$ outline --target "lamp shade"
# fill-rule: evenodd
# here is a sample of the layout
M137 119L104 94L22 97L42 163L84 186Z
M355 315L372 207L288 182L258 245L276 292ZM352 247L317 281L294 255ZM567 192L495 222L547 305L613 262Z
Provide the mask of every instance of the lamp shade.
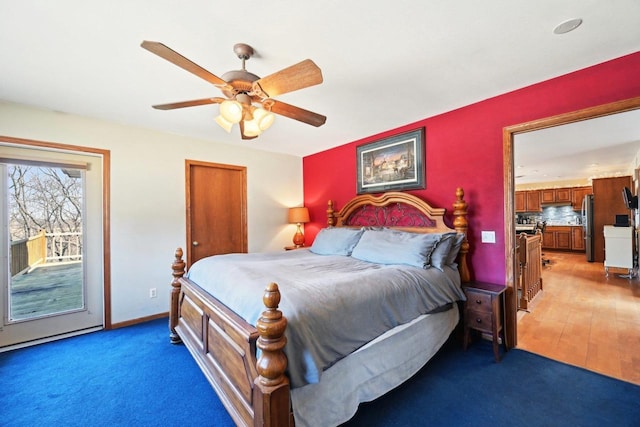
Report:
M305 223L310 221L309 215L308 208L304 207L295 207L289 209L288 216L288 223Z
M221 115L220 115L216 117L215 121L228 133L230 133L232 129L233 123L232 123L228 121Z
M244 135L248 137L254 137L259 136L262 132L262 131L259 127L258 121L254 119L252 120L245 120L244 123Z
M275 118L274 114L262 108L258 108L253 112L254 120L257 122L259 130L264 131L270 127L273 123Z
M238 123L242 120L243 114L243 110L242 106L238 101L232 100L224 100L220 105L220 115L227 121L231 123Z

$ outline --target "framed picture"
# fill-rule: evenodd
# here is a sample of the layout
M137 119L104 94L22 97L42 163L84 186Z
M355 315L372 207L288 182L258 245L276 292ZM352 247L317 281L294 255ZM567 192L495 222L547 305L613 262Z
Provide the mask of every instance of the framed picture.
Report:
M425 148L424 127L420 129L393 136L357 147L357 194L374 193L389 191L397 191L426 188L425 175Z

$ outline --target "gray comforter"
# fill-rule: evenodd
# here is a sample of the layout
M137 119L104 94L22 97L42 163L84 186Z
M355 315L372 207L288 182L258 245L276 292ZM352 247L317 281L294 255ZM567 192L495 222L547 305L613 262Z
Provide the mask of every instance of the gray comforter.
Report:
M279 253L228 254L209 257L194 263L187 276L254 326L264 308L261 297L267 284L273 282L278 284L281 294L280 309L288 320L286 354L288 358L288 372L292 388L318 382L323 371L339 360L388 330L449 303L464 299L457 270L446 267L444 272L432 268L427 270L403 265L384 265L365 262L346 256L325 256L313 254L307 249Z

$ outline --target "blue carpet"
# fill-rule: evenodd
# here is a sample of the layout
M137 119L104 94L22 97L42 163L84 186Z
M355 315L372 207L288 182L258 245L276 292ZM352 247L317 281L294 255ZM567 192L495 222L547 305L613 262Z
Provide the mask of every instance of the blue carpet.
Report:
M168 337L168 319L160 319L129 327L93 333L0 354L0 426L183 426L235 426L215 394L184 346L170 344Z
M10 427L43 426L234 426L232 421L184 346L169 344L166 318L129 327L94 333L0 354L0 425ZM452 340L414 378L376 401L362 405L355 417L344 426L636 426L640 425L640 387L518 350L508 352L501 363L494 363L490 343L477 342L466 352L462 352L458 343Z

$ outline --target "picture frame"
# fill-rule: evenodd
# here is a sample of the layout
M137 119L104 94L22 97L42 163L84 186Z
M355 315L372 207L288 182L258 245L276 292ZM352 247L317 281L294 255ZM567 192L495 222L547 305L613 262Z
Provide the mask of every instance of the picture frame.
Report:
M391 191L400 191L426 188L425 154L425 131L423 127L415 130L392 136L373 142L361 145L356 148L357 154L357 194L376 193Z

